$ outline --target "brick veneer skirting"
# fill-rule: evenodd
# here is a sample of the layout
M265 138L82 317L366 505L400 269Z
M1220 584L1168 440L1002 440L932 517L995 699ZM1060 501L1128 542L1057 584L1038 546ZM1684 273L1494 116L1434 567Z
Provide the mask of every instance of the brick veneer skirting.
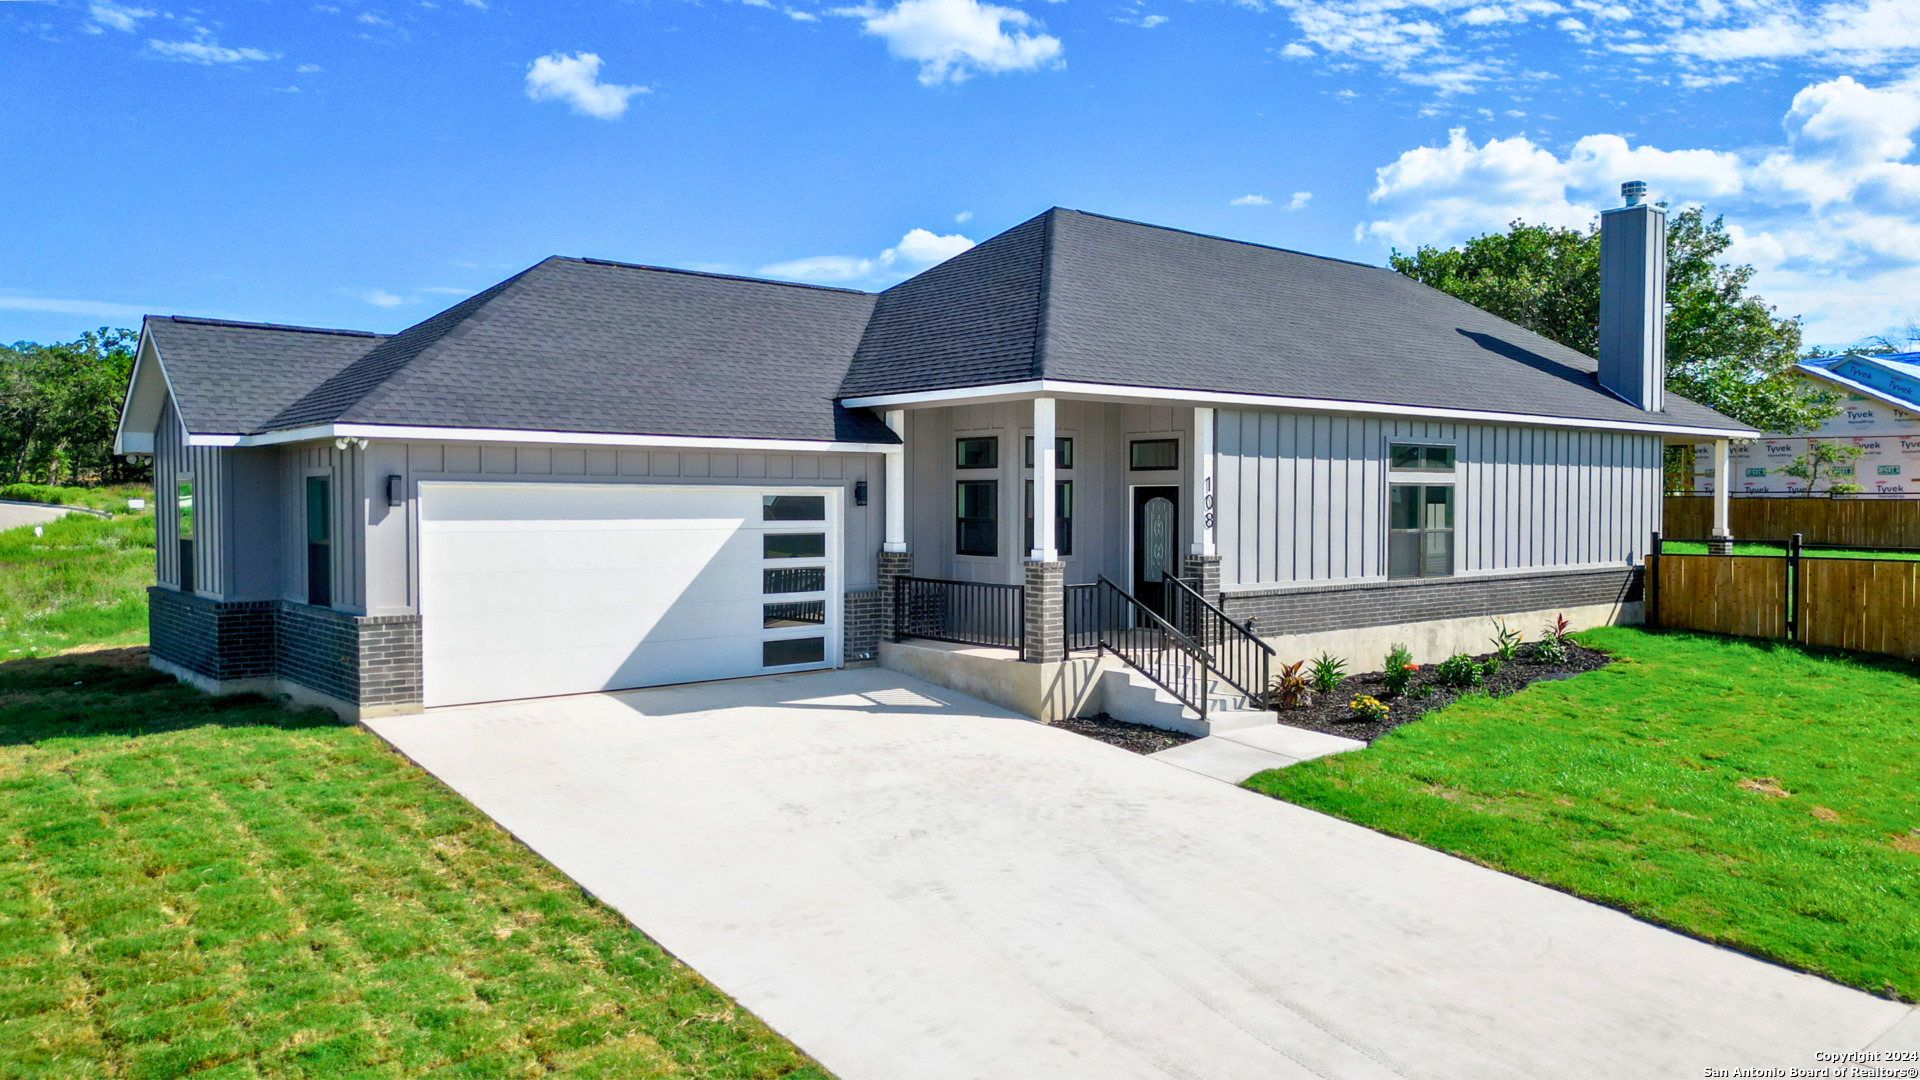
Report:
M158 586L149 588L151 654L216 682L279 678L361 708L418 704L422 699L420 620L414 615L358 616L283 600L220 602Z
M1493 576L1440 578L1257 590L1234 590L1223 593L1222 606L1233 617L1254 622L1256 632L1263 636L1290 635L1467 617L1639 601L1643 599L1643 570L1637 566L1591 570L1547 572Z
M843 610L843 661L849 664L877 661L879 643L883 632L884 613L881 587L866 590L848 591L845 595Z

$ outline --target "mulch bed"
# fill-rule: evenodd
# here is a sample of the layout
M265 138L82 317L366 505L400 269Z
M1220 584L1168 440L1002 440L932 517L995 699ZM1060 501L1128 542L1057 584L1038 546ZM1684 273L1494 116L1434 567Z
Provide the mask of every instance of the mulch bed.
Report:
M1045 723L1143 755L1150 754L1192 741L1195 736L1148 726L1119 721L1102 714L1093 716L1062 719Z
M1370 742L1399 726L1416 721L1426 713L1444 707L1468 693L1483 691L1494 697L1507 696L1534 682L1563 678L1602 667L1611 661L1609 654L1570 643L1568 661L1558 664L1536 663L1525 654L1507 662L1479 688L1463 689L1441 685L1435 676L1436 664L1422 665L1412 679L1404 696L1388 697L1379 671L1347 677L1332 694L1316 695L1314 703L1304 708L1278 710L1278 722L1300 728ZM1361 696L1373 696L1390 707L1389 717L1380 723L1356 719L1347 703ZM1492 653L1474 657L1476 661L1485 661Z

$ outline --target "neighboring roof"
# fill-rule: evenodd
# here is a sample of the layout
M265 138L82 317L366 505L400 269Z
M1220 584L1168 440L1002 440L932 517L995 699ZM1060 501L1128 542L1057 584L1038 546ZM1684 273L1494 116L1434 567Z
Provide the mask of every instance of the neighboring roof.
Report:
M143 329L160 354L182 421L193 432L205 434L244 434L259 430L281 410L385 340L385 336L363 332L182 317L149 316Z
M845 399L1042 379L1643 423L1658 419L1676 426L1743 430L1747 427L1669 392L1664 413L1650 415L1599 387L1596 361L1391 270L1057 208L882 294L865 340L840 390ZM953 309L952 300L986 290L998 302Z
M1920 352L1891 354L1853 354L1802 361L1797 365L1802 371L1825 378L1839 385L1873 397L1904 410L1920 414Z
M876 301L869 293L554 256L396 335L372 341L291 395L279 394L248 434L333 423L617 434L891 443L899 440L872 413L844 408L833 399ZM254 362L268 364L276 346L261 342ZM168 372L174 374L175 354L162 349ZM198 372L221 366L196 358Z

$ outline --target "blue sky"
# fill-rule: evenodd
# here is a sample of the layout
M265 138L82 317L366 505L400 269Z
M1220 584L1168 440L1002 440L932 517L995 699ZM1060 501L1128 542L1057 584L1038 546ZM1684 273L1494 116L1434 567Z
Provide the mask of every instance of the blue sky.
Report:
M393 331L552 253L880 288L1056 204L1380 264L1392 247L1453 243L1514 218L1579 225L1616 200L1620 180L1647 179L1657 196L1726 213L1764 296L1808 320L1810 340L1840 345L1920 318L1920 77L1920 4L1912 0L1647 0L1629 7L1609 0L875 0L693 0L532 4L501 0L204 4L0 0L0 223L0 340L66 338L100 324L133 326L144 311Z

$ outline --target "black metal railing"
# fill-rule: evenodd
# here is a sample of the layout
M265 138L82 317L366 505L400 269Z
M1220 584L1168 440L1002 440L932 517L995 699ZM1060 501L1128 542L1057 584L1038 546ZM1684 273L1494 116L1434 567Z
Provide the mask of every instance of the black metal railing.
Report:
M1109 651L1198 714L1203 723L1207 720L1213 680L1217 675L1205 650L1175 628L1148 606L1101 575L1080 615L1079 632L1096 637L1100 650Z
M895 578L894 606L896 638L915 638L1020 650L1024 642L1024 586L908 577Z
M1100 643L1101 619L1099 597L1101 586L1096 583L1064 586L1064 619L1067 651L1098 650Z
M1207 652L1212 666L1219 677L1239 690L1256 707L1266 694L1274 650L1254 634L1250 626L1236 621L1181 579L1167 577L1168 622Z

